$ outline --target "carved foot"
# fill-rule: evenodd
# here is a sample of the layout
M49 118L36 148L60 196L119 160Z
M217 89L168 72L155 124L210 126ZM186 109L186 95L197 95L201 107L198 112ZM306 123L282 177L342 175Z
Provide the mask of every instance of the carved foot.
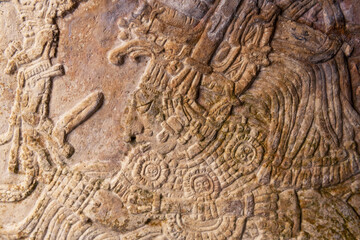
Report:
M61 154L67 158L71 157L74 153L75 151L74 147L70 144L69 143L65 143L63 144L59 147L60 151Z

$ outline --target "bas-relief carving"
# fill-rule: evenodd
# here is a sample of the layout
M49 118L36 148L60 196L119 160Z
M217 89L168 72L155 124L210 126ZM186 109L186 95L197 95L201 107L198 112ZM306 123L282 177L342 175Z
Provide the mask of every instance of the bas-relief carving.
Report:
M344 32L346 22L339 3L325 0L274 1L262 0L140 0L135 11L118 20L120 41L108 54L109 63L121 66L129 58L134 60L149 59L137 89L129 96L123 118L125 123L124 140L129 144L129 152L120 160L121 166L114 174L100 179L75 170L64 163L76 150L67 141L68 134L94 114L102 106L103 94L95 91L64 114L54 123L48 112L52 80L56 77L64 74L63 66L52 62L56 52L59 33L56 20L73 11L78 3L74 1L46 0L13 1L22 22L21 33L23 38L10 44L3 54L7 59L5 73L16 76L17 84L16 94L8 124L8 131L1 136L1 144L11 143L7 160L8 170L24 177L22 182L0 186L0 201L6 203L15 202L19 204L31 195L39 183L46 185L28 216L21 222L0 230L4 239L273 239L358 239L360 231L359 207L360 185L359 170L360 117L356 107L352 85L357 66L347 62L353 51L352 43Z

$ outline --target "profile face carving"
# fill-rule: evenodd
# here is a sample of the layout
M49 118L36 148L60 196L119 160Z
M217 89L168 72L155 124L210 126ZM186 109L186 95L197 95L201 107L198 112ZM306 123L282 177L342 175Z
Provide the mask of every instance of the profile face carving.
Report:
M298 190L310 188L321 185L325 187L339 181L331 180L324 174L311 170L294 170L316 165L316 158L322 158L319 151L323 151L325 160L330 144L320 150L320 145L325 144L326 133L320 134L322 126L303 122L297 116L297 108L287 108L296 102L300 105L310 95L293 95L296 82L290 82L298 77L305 80L307 54L296 56L281 45L299 46L299 34L308 34L307 39L330 39L318 30L303 26L292 19L285 19L281 16L281 7L267 1L256 3L252 1L239 2L239 12L234 12L236 19L218 27L213 21L217 21L216 13L208 21L208 25L201 26L200 19L206 19L206 14L212 7L216 8L218 1L183 1L180 7L177 1L159 1L142 1L134 19L127 18L120 27L121 34L127 33L121 45L110 52L109 60L115 64L122 63L126 56L133 58L140 56L149 56L149 61L138 88L132 98L136 104L137 120L142 122L143 132L136 135L136 144L132 144L132 151L142 145L145 156L147 151L153 151L160 155L169 168L167 180L156 192L164 196L163 202L175 198L181 201L190 201L195 207L217 209L210 213L205 210L192 210L187 216L174 215L185 222L189 219L217 219L227 207L220 209L216 202L225 202L228 207L238 204L241 213L253 214L251 207L258 193L263 196L272 194L269 186L273 186L281 191L291 188ZM317 140L316 150L311 148L311 137L303 135L301 140L291 135L295 131L301 132L305 129L316 132ZM319 64L340 49L337 40L332 41L323 60L313 60L312 64ZM180 26L187 28L186 17L191 17L193 22L189 21L199 32L182 32ZM203 31L213 31L222 36L219 42L213 44L210 32L206 35ZM181 231L170 228L182 237L192 233L183 226ZM157 176L159 169L151 167L146 173L150 176ZM135 121L128 121L129 130L136 132ZM349 157L334 156L340 161L350 161ZM292 38L283 35L290 30L295 32ZM234 194L239 197L237 201L231 198ZM180 208L187 209L185 204L180 204ZM274 197L272 201L276 203L278 198ZM172 17L166 13L173 11ZM203 55L206 50L210 56ZM146 31L140 30L146 25ZM204 41L209 45L201 45ZM227 14L232 10L226 9ZM253 183L248 185L241 182Z

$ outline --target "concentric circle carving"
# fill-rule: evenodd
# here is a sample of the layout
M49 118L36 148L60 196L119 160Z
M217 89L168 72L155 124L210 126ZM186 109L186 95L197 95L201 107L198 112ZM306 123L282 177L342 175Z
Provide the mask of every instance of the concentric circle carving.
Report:
M154 189L161 187L166 181L168 177L170 171L167 164L162 156L154 151L151 151L144 154L139 158L136 161L134 168L132 172L132 176L137 183L144 186Z
M229 166L245 175L250 173L254 171L260 164L262 160L263 156L263 148L259 143L256 138L246 134L244 134L236 137L230 141L226 149L225 158Z

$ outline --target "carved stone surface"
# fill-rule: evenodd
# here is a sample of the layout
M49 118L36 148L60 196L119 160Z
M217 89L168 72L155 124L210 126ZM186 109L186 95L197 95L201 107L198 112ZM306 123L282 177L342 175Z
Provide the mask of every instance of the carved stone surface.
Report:
M0 239L182 239L360 239L360 14L360 3L356 0L66 0L0 0L0 122L0 235Z

